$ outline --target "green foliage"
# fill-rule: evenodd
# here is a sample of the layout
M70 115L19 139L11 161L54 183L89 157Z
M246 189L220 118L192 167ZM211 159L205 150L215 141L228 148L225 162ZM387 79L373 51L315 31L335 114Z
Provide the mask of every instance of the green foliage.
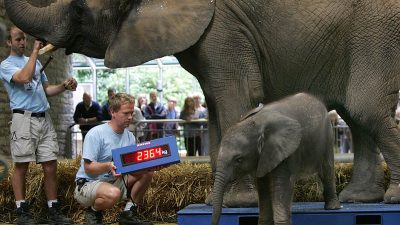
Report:
M97 101L101 104L107 100L107 92L108 88L112 87L116 89L118 93L124 91L125 87L125 76L123 73L124 71L120 69L104 69L102 70L98 70L97 73Z
M92 70L81 69L80 70L76 70L74 76L75 74L75 78L79 84L80 83L85 82L93 80L92 75L94 74L90 71Z
M119 92L126 92L131 94L137 98L141 94L145 94L148 99L149 92L157 90L157 83L161 78L160 73L162 73L162 80L163 86L162 90L163 96L163 103L165 103L169 97L173 97L177 99L177 108L181 108L186 97L195 93L202 93L199 83L193 76L178 65L171 66L164 66L161 72L157 66L140 66L131 68L111 69L97 69L97 76L95 80L91 69L84 68L80 69L76 69L74 75L78 82L79 83L93 83L95 88L97 86L97 94L96 99L100 104L107 100L107 92L108 88L113 87Z
M177 99L177 104L178 108L182 108L184 100L187 96L191 95L195 92L201 92L200 86L194 76L193 76L178 65L179 66L165 66L162 71L163 95L163 103L165 103L169 97L173 97ZM152 91L157 91L157 81L160 80L159 69L156 67L144 66L131 69L129 76L129 89L130 93L136 97L141 94L145 94L149 99L148 94Z

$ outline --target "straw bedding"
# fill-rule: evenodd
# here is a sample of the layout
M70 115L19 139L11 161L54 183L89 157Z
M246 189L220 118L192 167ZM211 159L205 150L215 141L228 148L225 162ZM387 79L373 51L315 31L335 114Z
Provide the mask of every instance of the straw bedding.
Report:
M176 212L190 204L197 203L204 203L205 198L211 192L213 181L210 165L207 163L182 163L180 164L171 166L160 171L156 172L153 182L144 199L140 206L140 212L146 219L154 221L173 222L177 221ZM64 213L73 219L76 224L83 224L84 220L84 209L77 203L73 200L73 192L75 187L74 178L79 165L79 160L64 160L58 162L58 167L59 199L62 204L62 209ZM43 174L40 165L31 164L27 177L27 199L32 202L32 211L37 220L45 222L47 210L46 201L43 189ZM0 181L0 223L9 223L15 221L15 205L10 178L9 177ZM304 180L298 181L295 188L294 201L322 201L321 188L321 184L315 176ZM336 175L337 191L340 192L350 179L352 167L351 164L336 164ZM122 203L107 211L104 217L106 222L111 223L117 221L119 213L124 204ZM385 167L385 174L388 174ZM386 176L386 184L388 179Z

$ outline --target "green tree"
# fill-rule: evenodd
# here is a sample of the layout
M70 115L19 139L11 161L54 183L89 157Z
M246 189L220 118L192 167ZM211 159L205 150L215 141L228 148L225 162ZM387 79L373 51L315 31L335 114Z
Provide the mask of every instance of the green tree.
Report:
M88 66L85 58L79 55L74 54L74 62L76 66L74 70L74 75L79 84L86 83L92 83L96 90L97 96L94 97L100 104L107 100L107 91L110 87L114 88L119 92L128 92L137 98L140 94L144 94L148 97L149 92L157 90L157 83L161 82L160 75L160 71L162 74L162 85L163 103L165 103L169 97L173 97L177 99L177 107L181 108L186 97L194 93L202 93L200 86L196 79L179 65L164 65L161 72L157 65L144 65L130 68L110 69L107 68L103 69L97 68L95 77L92 69Z

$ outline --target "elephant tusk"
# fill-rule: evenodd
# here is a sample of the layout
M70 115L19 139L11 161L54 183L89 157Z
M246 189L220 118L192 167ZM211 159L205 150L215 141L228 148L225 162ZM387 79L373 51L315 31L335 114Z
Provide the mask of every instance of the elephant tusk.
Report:
M51 44L47 44L47 45L40 49L38 53L40 55L45 54L45 53L56 49L56 48L55 46Z

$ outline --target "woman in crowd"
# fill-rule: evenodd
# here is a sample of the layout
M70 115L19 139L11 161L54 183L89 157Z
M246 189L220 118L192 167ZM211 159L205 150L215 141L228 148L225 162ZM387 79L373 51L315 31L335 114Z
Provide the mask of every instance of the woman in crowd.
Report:
M196 122L192 122L192 120L200 119L201 118L205 118L204 112L195 110L195 100L191 97L187 97L184 102L183 109L180 114L180 119L186 120L188 122L183 124L184 130L185 145L187 152L187 156L195 156L197 152L201 156L201 127L204 123Z

